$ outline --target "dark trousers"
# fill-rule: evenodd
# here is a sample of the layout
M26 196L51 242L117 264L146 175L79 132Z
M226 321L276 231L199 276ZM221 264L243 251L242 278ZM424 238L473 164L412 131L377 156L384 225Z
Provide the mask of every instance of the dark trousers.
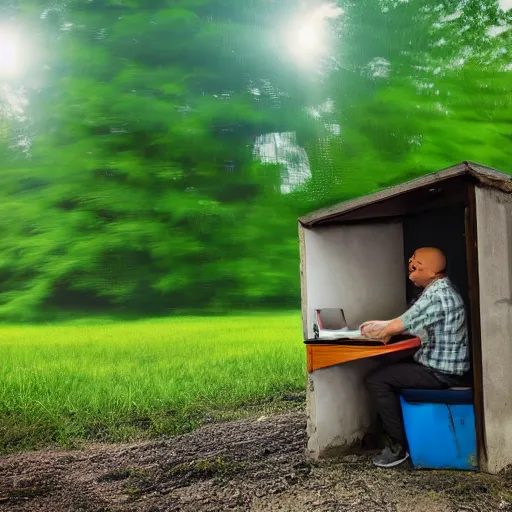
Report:
M365 384L375 404L383 423L384 428L389 437L395 442L407 449L407 445L398 391L405 388L444 389L449 386L437 378L431 370L413 360L412 356L417 349L405 351L379 356L382 360L382 364L365 378Z

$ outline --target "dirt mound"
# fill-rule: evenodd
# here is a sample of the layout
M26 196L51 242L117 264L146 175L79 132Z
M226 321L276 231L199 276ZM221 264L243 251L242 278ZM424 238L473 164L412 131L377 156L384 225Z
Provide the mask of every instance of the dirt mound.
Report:
M93 511L97 512L118 511L248 511L370 511L423 512L512 510L511 474L496 476L458 472L411 471L408 467L386 471L373 468L367 455L351 455L325 461L313 462L306 459L306 418L301 412L206 426L192 433L167 440L124 445L94 446L75 452L34 452L0 458L0 511Z

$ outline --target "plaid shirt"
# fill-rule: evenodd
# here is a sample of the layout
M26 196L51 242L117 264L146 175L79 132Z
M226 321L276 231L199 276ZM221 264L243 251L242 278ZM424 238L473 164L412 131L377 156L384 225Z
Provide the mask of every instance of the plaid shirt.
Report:
M419 363L443 373L455 375L462 375L470 369L469 346L465 310L463 300L447 277L436 281L427 287L415 303L399 318L405 326L405 331L421 338L421 346L414 355L414 359Z

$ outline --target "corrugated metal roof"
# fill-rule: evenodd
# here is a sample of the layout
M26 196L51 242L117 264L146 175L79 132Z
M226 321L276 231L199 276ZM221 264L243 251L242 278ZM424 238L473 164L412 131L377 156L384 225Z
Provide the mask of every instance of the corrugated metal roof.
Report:
M468 176L483 185L499 189L508 193L512 193L512 177L495 169L473 162L466 161L439 171L428 174L416 179L364 196L340 203L318 210L299 218L299 222L305 227L309 227L320 221L324 221L328 219L341 216L349 212L411 192L425 187L429 187L442 181L461 176Z

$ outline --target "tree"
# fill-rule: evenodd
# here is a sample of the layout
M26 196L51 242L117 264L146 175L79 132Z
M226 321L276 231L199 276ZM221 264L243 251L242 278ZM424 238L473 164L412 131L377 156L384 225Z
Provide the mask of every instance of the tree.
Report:
M173 311L229 311L243 307L296 306L299 298L296 217L312 209L378 189L469 158L510 171L510 30L510 14L499 10L496 0L455 2L339 0L344 15L331 17L328 24L332 51L313 70L287 60L282 33L291 11L306 15L309 9L325 9L325 2L205 0L125 0L71 1L45 9L39 1L24 2L21 19L37 37L37 78L29 77L30 123L9 124L10 140L31 140L30 158L7 164L0 173L1 217L0 272L4 285L0 295L0 316L31 321L67 307L158 314ZM288 195L280 194L280 165L263 165L253 159L253 143L258 134L292 131L307 150L313 177L301 188Z
M495 1L444 2L437 5L425 1L418 0L407 2L340 2L345 10L344 20L340 28L340 46L337 66L331 76L330 83L333 111L319 120L325 125L337 123L340 134L311 144L308 150L314 163L314 175L307 187L312 194L328 196L325 201L339 200L371 192L385 186L418 176L463 160L472 159L510 171L510 86L510 69L505 69L498 57L505 58L510 48L510 32L503 32L500 39L492 37L492 27L506 27L510 22L510 14L500 12ZM322 188L328 188L325 195L321 193Z
M263 249L262 244L270 234L285 230L290 248L295 232L295 218L279 193L279 167L254 163L251 148L255 136L282 125L279 113L292 107L272 96L275 87L271 80L255 94L253 85L272 72L268 56L257 48L267 29L245 23L254 14L236 4L191 0L176 1L170 6L164 0L119 2L106 0L92 3L68 2L65 9L45 12L44 21L60 30L49 45L54 51L51 75L36 101L33 112L36 134L22 180L10 176L15 191L3 199L13 218L4 247L6 281L0 311L4 317L35 319L56 308L79 307L158 313L171 310L245 307L270 300L285 303L297 298L297 291L281 285L290 274L289 259L281 260L283 250L279 243ZM294 220L284 228L278 209Z

